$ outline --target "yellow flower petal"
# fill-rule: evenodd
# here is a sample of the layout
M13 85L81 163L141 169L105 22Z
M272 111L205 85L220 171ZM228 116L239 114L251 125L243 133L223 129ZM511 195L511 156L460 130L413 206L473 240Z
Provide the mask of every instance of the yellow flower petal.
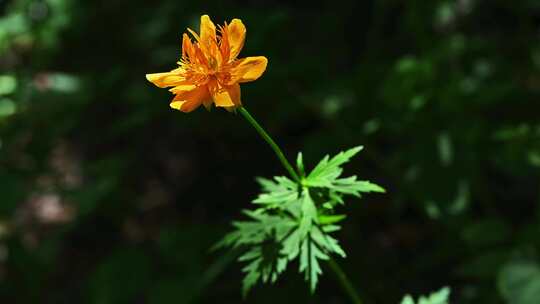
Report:
M246 29L244 25L240 19L233 19L227 27L227 34L228 42L230 49L230 60L234 60L238 55L242 49L244 44L246 33Z
M257 56L255 57L248 57L240 59L236 62L236 65L232 69L231 74L231 78L229 83L234 82L240 82L238 83L254 81L259 78L264 72L266 68L268 61L266 57L262 56Z
M185 59L189 59L195 57L195 53L192 42L188 35L185 33L183 34L182 49L182 58Z
M196 32L189 28L187 28L188 32L194 37L197 42L200 42L201 38L199 36Z
M211 42L216 42L216 28L214 24L208 15L203 15L202 17L201 15L200 28L200 38L202 42L206 45L210 45Z
M240 99L241 95L240 87L237 83L229 86L225 86L221 85L218 81L212 81L208 83L209 91L216 106L221 107L233 107L241 105Z
M259 78L265 71L267 64L267 59L261 56L236 59L243 47L246 34L246 28L240 19L233 19L230 24L226 23L217 30L215 25L208 15L202 15L200 25L200 32L197 33L188 28L182 39L182 58L176 62L180 67L170 72L147 74L146 78L157 86L163 88L167 87L175 96L171 103L171 107L186 112L192 111L202 104L209 110L213 104L233 112L241 103L241 92L239 83L253 81Z
M169 91L175 94L180 94L186 92L191 91L197 88L197 86L193 84L182 84L184 85L179 85L169 89Z
M201 17L200 28L200 44L206 57L210 70L216 70L218 66L222 64L222 54L219 48L217 40L216 31L216 27L208 15L204 15Z
M179 110L183 112L190 112L194 110L200 106L204 102L211 99L209 94L207 88L203 86L191 91L186 92L176 95L172 102L170 104L171 108Z
M158 87L163 88L182 84L187 80L184 76L184 71L181 67L176 69L169 72L146 74L146 79L151 82Z
M219 48L224 62L229 62L230 54L230 47L229 42L228 33L226 29L227 25L223 27L220 26L221 37L219 40Z

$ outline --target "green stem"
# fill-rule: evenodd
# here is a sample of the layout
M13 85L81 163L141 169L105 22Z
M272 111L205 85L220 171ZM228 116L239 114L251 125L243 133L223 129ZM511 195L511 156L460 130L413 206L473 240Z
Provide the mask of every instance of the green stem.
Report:
M299 184L301 184L301 180L296 172L288 161L279 147L266 131L262 127L250 114L243 106L242 106L237 109L242 115L256 130L261 136L271 147L285 168L294 180ZM354 288L349 280L346 275L337 263L330 257L328 261L330 267L337 277L340 283L354 304L363 304L359 297Z
M244 117L256 130L261 136L271 147L285 168L294 180L299 183L301 182L298 175L289 162L288 162L280 148L270 136L261 126L250 114L242 105L238 110Z
M330 267L334 272L338 279L342 287L348 295L353 303L356 304L362 304L362 302L356 291L352 285L350 281L347 276L341 268L335 261L331 256L328 261L328 263Z

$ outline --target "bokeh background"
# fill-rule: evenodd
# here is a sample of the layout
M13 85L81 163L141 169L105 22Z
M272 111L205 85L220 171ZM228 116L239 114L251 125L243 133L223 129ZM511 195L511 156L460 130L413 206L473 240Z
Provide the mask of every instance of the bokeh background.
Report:
M266 55L270 61L264 77L243 87L243 102L282 146L291 159L301 149L310 168L324 155L362 144L366 148L345 170L384 186L388 192L349 200L344 210L349 216L338 236L349 256L340 262L367 303L398 303L404 293L426 293L446 285L452 287L452 303L540 303L540 2L536 0L502 0L242 1L0 0L0 303L87 303L92 304L241 303L241 267L227 251L210 251L259 191L253 177L284 174L274 154L241 117L219 109L208 112L202 109L188 115L169 109L169 92L155 88L145 80L144 73L170 70L180 55L180 38L186 27L197 29L200 15L208 12L217 23L241 17L249 30L242 56ZM244 303L349 303L330 271L326 271L314 297L293 265L275 286L259 286L253 290Z

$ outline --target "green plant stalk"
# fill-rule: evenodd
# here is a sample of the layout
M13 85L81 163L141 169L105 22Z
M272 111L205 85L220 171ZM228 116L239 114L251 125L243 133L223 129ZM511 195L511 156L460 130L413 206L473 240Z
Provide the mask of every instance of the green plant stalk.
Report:
M302 182L299 176L288 161L280 148L276 143L264 129L242 105L237 110L256 130L260 135L271 147L285 168L293 179L301 186ZM363 304L347 276L337 263L330 257L328 261L330 267L337 277L340 284L354 304Z
M356 291L345 273L337 263L331 256L328 261L328 264L335 274L342 287L348 295L354 304L362 304L362 302L359 297Z
M285 168L293 179L299 184L301 180L296 172L287 160L279 147L275 142L270 136L242 105L238 110L242 115L256 130L260 135L271 147Z

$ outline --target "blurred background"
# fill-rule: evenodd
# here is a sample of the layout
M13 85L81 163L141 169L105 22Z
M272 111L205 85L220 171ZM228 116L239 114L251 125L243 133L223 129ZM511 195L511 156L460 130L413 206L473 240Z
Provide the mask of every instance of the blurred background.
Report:
M233 255L209 250L231 228L230 224L259 192L253 177L285 174L270 149L241 117L219 109L207 112L202 108L189 115L169 109L170 94L147 83L144 74L172 70L180 55L181 35L187 26L198 30L199 15L209 13L217 24L241 17L249 31L241 57L263 55L269 58L268 70L259 81L242 86L243 102L277 140L291 159L301 149L310 168L325 154L364 144L366 148L345 170L386 187L387 193L349 200L344 210L349 216L338 236L349 256L340 262L367 303L398 303L405 292L416 295L451 285L453 303L540 303L540 2L536 0L502 0L256 1L180 1L0 0L0 303L149 303L242 303L240 290L242 275ZM275 286L257 286L244 303L349 303L329 270L325 272L315 296L310 295L294 264Z

